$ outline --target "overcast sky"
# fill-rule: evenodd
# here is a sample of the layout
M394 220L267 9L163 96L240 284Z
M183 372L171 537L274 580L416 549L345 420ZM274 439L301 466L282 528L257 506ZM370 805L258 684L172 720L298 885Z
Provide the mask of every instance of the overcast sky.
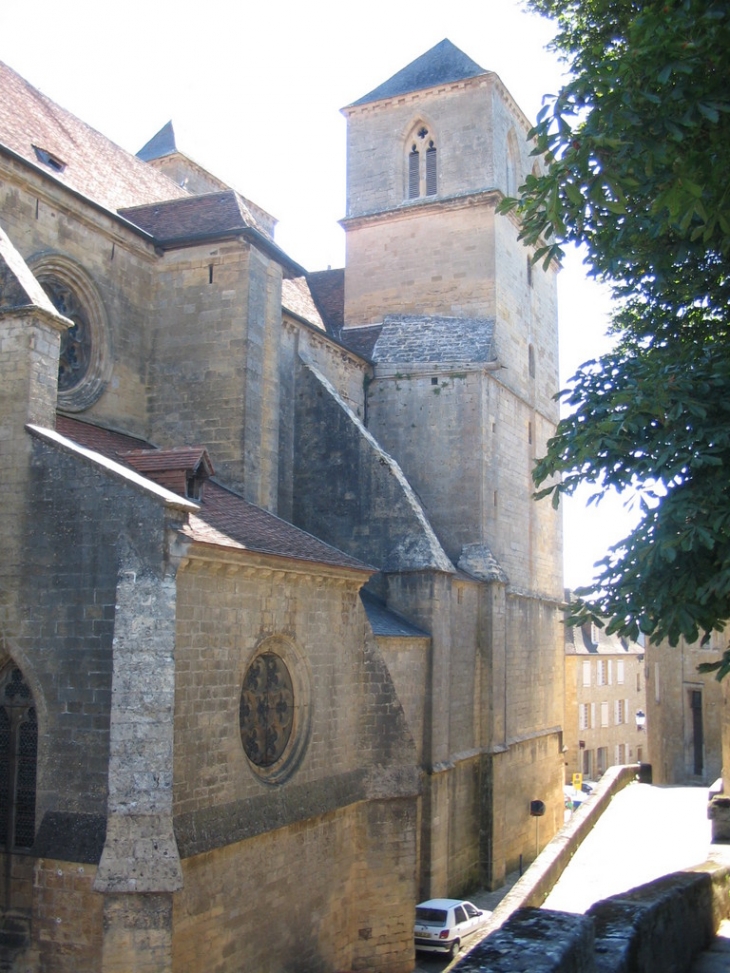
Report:
M180 149L278 218L277 241L290 256L310 270L344 265L344 234L338 224L345 207L345 120L338 110L368 92L446 36L485 69L496 71L530 119L536 116L545 93L558 89L561 69L555 57L544 49L552 34L550 23L524 10L519 0L418 0L373 0L356 4L341 0L278 0L269 4L232 0L129 0L106 4L96 0L8 0L0 6L0 58L58 103L133 153L171 119ZM609 303L605 292L586 278L578 258L571 256L560 276L561 370L564 381L580 363L606 348L604 334ZM626 519L619 500L587 511L575 500L565 510L566 583L572 587L590 580L593 562L604 555L608 545L626 534Z

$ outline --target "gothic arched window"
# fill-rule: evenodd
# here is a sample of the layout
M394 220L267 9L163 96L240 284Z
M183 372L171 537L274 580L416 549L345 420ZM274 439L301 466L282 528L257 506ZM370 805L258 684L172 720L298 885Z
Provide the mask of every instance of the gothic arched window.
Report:
M433 196L437 194L438 182L437 149L435 137L428 127L422 123L418 123L412 130L411 134L406 142L406 194L408 199L418 198L422 196Z
M0 846L9 851L26 850L32 847L35 836L35 814L38 728L35 707L31 691L20 670L11 664L0 675Z

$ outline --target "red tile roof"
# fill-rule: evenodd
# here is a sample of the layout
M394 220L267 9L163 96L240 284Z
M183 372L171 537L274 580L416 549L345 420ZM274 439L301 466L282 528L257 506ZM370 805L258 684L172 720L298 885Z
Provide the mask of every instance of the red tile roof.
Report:
M206 470L208 476L215 474L206 448L202 446L189 446L164 449L153 449L149 447L125 452L119 452L118 456L140 473L173 470L184 470L193 471L204 461Z
M180 197L185 197L189 194L168 177L129 153L52 101L0 61L0 143L38 167L59 182L113 211L121 207Z
M324 321L328 331L338 336L344 324L344 283L345 273L344 268L313 272L307 274L307 282L313 299Z
M325 331L325 326L309 289L306 278L302 277L282 280L282 305L284 309L305 320L320 330Z
M202 543L272 555L280 557L372 573L368 566L244 499L215 481L209 480L198 513L190 515L183 531L191 540ZM131 465L128 461L130 451L134 451L135 462L139 462L139 451L146 448L152 452L161 452L142 440L59 414L57 418L57 432L77 443L125 465ZM177 450L164 450L166 454L196 450L201 447L181 447Z
M231 189L196 196L159 202L147 205L123 208L119 211L122 216L152 235L158 243L163 244L183 239L236 232L252 226L268 236L267 232L259 226L240 195Z

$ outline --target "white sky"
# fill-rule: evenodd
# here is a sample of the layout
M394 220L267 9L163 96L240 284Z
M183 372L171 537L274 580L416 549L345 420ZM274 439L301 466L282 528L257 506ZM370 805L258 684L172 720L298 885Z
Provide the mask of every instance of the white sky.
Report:
M309 271L344 265L344 233L338 225L345 207L345 121L338 109L361 97L446 36L485 69L496 71L530 119L536 117L544 93L557 90L561 73L555 57L543 50L551 35L550 23L523 10L518 0L371 0L357 4L342 0L278 0L269 4L232 0L126 0L116 3L93 0L8 0L0 6L0 57L45 94L133 153L171 119L180 149L278 218L277 242ZM585 277L578 257L570 256L560 277L561 367L563 381L583 362L607 347L603 337L609 303L604 291ZM584 510L580 501L565 504L565 581L571 587L590 581L592 563L605 554L608 545L626 534L627 522L619 501Z

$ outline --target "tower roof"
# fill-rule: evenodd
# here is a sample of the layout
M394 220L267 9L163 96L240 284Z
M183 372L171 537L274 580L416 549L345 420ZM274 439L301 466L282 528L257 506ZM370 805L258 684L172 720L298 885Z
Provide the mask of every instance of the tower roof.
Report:
M172 121L168 121L136 154L138 158L146 162L176 153L177 149Z
M379 86L353 103L348 107L353 107L419 90L478 76L488 72L465 54L448 39L444 39L428 51L413 61Z

